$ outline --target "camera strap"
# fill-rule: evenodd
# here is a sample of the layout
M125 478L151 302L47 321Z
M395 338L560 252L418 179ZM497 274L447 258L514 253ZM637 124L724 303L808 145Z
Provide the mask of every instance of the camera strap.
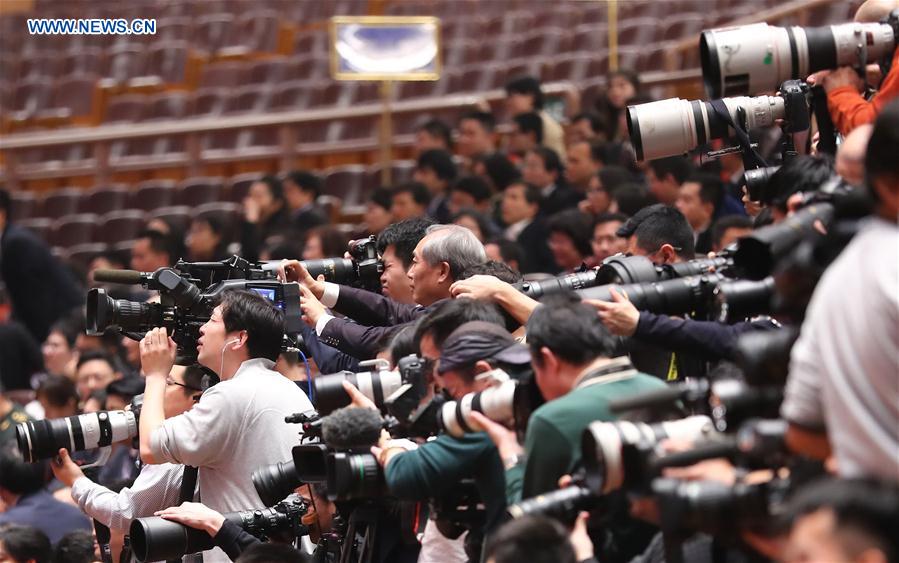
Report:
M749 135L745 128L735 122L723 100L718 99L708 102L715 112L715 114L733 129L735 136L742 151L745 169L759 168L766 167L767 163L764 159L752 146Z
M632 378L638 373L627 356L623 356L614 359L600 367L590 371L579 378L575 384L574 389L581 389L589 386L607 384Z
M178 506L185 502L192 502L194 499L198 474L198 468L190 466L184 466L179 493L179 499L177 505ZM179 556L179 558L167 561L167 563L179 563L183 560Z

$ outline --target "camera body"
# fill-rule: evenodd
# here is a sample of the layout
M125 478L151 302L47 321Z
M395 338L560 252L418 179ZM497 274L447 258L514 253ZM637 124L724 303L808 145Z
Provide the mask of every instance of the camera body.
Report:
M398 410L400 404L417 405L419 399L424 396L426 383L425 362L415 354L399 359L395 370L389 370L389 363L384 360L373 360L361 362L359 366L370 366L376 368L371 371L355 373L347 371L315 377L312 383L314 389L315 405L320 415L327 415L337 409L348 406L351 401L342 385L343 381L349 381L383 411L388 404L395 404Z
M323 275L326 281L343 285L348 285L374 291L380 291L380 276L384 268L383 262L378 255L376 237L372 235L366 238L353 240L348 243L348 251L352 258L331 258L300 261L312 276L317 279L319 275Z

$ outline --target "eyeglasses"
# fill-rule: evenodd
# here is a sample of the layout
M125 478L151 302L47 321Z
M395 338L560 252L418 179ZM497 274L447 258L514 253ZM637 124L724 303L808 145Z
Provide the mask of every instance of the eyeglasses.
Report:
M174 385L182 387L189 390L201 392L203 390L198 388L194 387L175 381L171 376L166 376L166 385Z

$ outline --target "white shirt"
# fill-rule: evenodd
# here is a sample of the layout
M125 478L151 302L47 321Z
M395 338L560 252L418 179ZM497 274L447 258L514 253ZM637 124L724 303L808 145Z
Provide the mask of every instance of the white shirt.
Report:
M840 475L844 477L871 476L899 481L899 226L879 219L871 219L827 270L815 289L799 339L792 350L790 371L781 412L784 419L810 429L825 429L836 458Z
M524 219L508 226L505 230L505 239L515 242L520 234L533 222L533 218L528 219Z

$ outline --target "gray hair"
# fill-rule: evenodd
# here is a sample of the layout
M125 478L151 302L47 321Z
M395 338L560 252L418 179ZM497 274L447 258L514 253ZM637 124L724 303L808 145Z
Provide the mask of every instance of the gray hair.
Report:
M453 279L458 280L463 272L472 265L484 263L487 259L484 247L470 229L457 225L436 224L427 228L426 236L439 232L442 235L429 238L423 245L421 251L422 257L430 266L447 261Z

